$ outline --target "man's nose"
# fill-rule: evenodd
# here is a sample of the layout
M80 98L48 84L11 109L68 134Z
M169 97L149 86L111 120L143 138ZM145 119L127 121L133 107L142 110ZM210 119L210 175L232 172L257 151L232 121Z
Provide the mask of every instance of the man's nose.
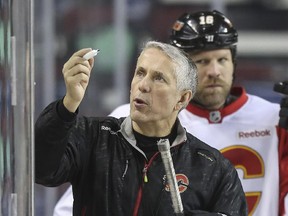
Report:
M210 77L216 78L220 76L220 67L218 63L216 62L210 62L209 67L208 65L208 70L207 72Z
M138 86L140 91L143 92L149 92L151 89L151 81L149 77L147 76L146 76L139 82L139 86Z

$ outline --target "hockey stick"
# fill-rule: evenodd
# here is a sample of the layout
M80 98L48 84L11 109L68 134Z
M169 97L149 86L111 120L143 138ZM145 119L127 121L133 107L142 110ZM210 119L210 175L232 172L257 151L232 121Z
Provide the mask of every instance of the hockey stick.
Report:
M158 145L158 149L161 154L161 156L164 166L167 178L170 191L171 199L172 199L172 203L175 215L179 216L183 216L184 215L183 210L182 200L181 199L177 181L176 178L175 171L170 151L170 147L169 140L167 139L160 139L157 144Z

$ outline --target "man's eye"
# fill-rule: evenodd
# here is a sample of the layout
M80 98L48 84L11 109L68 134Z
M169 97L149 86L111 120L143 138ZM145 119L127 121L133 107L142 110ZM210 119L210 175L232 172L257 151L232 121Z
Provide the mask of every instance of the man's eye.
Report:
M136 73L137 76L144 76L145 72L144 74L144 71L140 70L137 70Z
M201 59L193 61L196 63L194 64L206 64L208 61L204 59Z
M221 58L218 60L220 63L224 63L227 62L228 59L226 58Z
M157 76L155 76L155 80L163 80L163 77L159 75Z
M154 75L154 80L158 81L165 82L165 77L164 79L163 75L156 75L155 77Z

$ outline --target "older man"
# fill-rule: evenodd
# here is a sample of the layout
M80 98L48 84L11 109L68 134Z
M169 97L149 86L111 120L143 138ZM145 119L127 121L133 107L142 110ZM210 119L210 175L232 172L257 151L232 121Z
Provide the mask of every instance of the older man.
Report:
M83 98L89 82L90 74L94 61L93 59L85 60L82 56L90 50L84 49L77 52L67 61L63 68L63 74L66 86L66 94L63 99L52 103L43 111L36 123L35 153L36 157L36 182L48 186L56 186L66 182L72 182L74 198L73 215L79 215L124 216L173 215L174 211L172 203L165 170L156 143L161 139L169 139L170 147L184 210L183 215L247 215L246 199L236 171L232 164L217 150L207 145L192 135L186 132L178 120L178 112L186 107L195 92L197 81L197 74L196 67L186 55L177 48L165 43L150 41L145 46L138 59L131 85L130 98L130 115L125 118L104 117L100 118L77 117L77 110Z

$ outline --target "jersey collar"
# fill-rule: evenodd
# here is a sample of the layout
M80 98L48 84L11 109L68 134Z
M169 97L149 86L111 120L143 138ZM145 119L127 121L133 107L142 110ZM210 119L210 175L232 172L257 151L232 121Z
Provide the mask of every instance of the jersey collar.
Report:
M198 116L205 118L210 122L208 123L221 123L223 118L233 113L239 109L245 104L248 99L248 97L244 88L240 87L233 87L231 90L230 94L237 97L237 99L230 104L218 110L210 111L204 109L200 107L194 105L190 103L188 105L186 108L188 111Z

